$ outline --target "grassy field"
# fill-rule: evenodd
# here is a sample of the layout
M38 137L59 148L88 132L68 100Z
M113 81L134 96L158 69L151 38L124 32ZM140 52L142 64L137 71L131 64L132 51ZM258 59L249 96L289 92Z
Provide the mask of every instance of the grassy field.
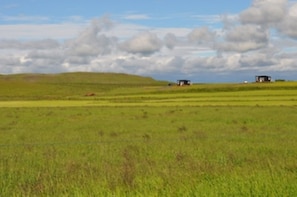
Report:
M63 75L58 79L48 80L46 75L32 82L23 76L10 76L11 87L4 89L3 84L8 84L6 75L0 77L1 88L6 90L0 92L0 196L297 196L297 107L297 83L289 82L262 84L197 84L190 87L167 86L167 82L157 82L151 79L125 76L119 81L111 84L100 82L86 74L77 73L65 75L73 80L62 86ZM86 92L94 92L95 96L85 97ZM87 75L88 81L84 83L84 79L83 75ZM64 91L68 94L57 94ZM37 89L31 90L32 85ZM15 91L23 89L21 93Z
M91 93L95 93L97 96L114 95L126 93L127 94L138 93L142 92L141 87L153 87L168 84L165 82L160 82L148 77L142 77L133 75L104 73L64 73L60 74L29 74L7 75L0 75L0 83L1 89L0 96L0 100L62 100L85 99L85 95Z

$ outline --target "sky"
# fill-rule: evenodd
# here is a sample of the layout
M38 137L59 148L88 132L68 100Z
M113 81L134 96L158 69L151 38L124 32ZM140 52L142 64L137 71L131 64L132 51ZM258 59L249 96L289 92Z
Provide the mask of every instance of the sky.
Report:
M110 0L106 1L94 0L1 0L0 9L0 74L35 73L92 72L109 72L133 74L152 77L158 80L176 81L178 79L188 79L197 83L254 81L256 75L270 75L274 79L297 80L297 0L206 0L178 0L174 1L168 0Z

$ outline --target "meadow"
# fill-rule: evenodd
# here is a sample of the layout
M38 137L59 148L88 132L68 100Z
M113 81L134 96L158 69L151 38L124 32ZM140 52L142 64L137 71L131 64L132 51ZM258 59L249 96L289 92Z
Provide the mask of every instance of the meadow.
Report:
M188 87L167 86L167 82L155 82L151 79L126 76L132 82L123 84L126 79L108 84L98 81L88 76L88 82L84 83L85 78L76 73L74 82L67 79L67 83L53 82L42 76L37 82L22 75L9 79L11 87L0 92L0 196L295 196L297 192L297 82L287 82L264 84L198 84ZM95 96L85 97L86 92L95 92ZM4 81L0 78L0 85L8 82L7 75Z

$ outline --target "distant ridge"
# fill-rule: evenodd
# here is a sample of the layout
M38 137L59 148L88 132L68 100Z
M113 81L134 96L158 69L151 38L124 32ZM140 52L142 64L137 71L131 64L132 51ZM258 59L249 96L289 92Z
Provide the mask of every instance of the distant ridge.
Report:
M109 84L150 84L161 83L150 77L147 77L129 74L121 73L110 73L88 72L68 72L70 73L47 74L28 73L18 74L0 75L0 81L20 82L29 83L86 83Z
M81 99L81 97L85 98L85 95L96 95L96 97L109 94L111 95L116 94L131 94L144 91L144 87L154 87L167 85L168 82L157 81L150 77L146 77L122 73L109 73L87 72L72 72L68 73L48 74L23 73L19 74L0 75L0 85L1 89L0 94L0 100L47 100L58 99L58 100L65 99Z

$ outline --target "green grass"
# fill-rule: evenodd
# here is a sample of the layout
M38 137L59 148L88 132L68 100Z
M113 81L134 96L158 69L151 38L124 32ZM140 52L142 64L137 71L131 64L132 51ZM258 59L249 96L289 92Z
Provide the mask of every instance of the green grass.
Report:
M0 100L36 100L77 99L84 99L85 95L89 93L94 93L98 96L108 94L114 95L120 93L125 93L142 92L143 87L151 87L163 85L168 83L154 80L148 77L143 77L132 75L108 73L63 73L61 74L28 74L6 75L0 75L0 85L1 89L0 96Z
M103 74L107 79L98 82L99 73L73 73L57 75L30 75L0 76L0 84L3 89L0 94L0 196L297 196L297 109L296 101L297 95L296 82L289 82L262 84L198 84L188 87L167 86L167 83L155 81L151 79L125 75ZM105 82L112 77L120 79L111 84ZM97 93L91 97L83 96L88 91Z
M296 107L230 107L98 107L0 108L1 120L0 128L1 160L1 191L1 196L58 196L63 195L86 196L94 195L117 196L231 196L294 196L297 192L296 156L297 152L297 122L293 121L297 118Z
M157 81L151 78L124 74L102 73L64 73L60 74L29 74L7 75L0 75L0 101L25 100L98 100L124 98L136 98L138 101L144 99L154 97L163 99L167 97L186 97L215 96L237 96L237 92L241 96L254 96L266 97L272 94L276 96L290 96L290 99L295 99L297 94L297 82L260 83L238 84L196 84L192 86L185 87L171 86L167 86L168 82ZM85 95L92 92L97 96L87 98Z

